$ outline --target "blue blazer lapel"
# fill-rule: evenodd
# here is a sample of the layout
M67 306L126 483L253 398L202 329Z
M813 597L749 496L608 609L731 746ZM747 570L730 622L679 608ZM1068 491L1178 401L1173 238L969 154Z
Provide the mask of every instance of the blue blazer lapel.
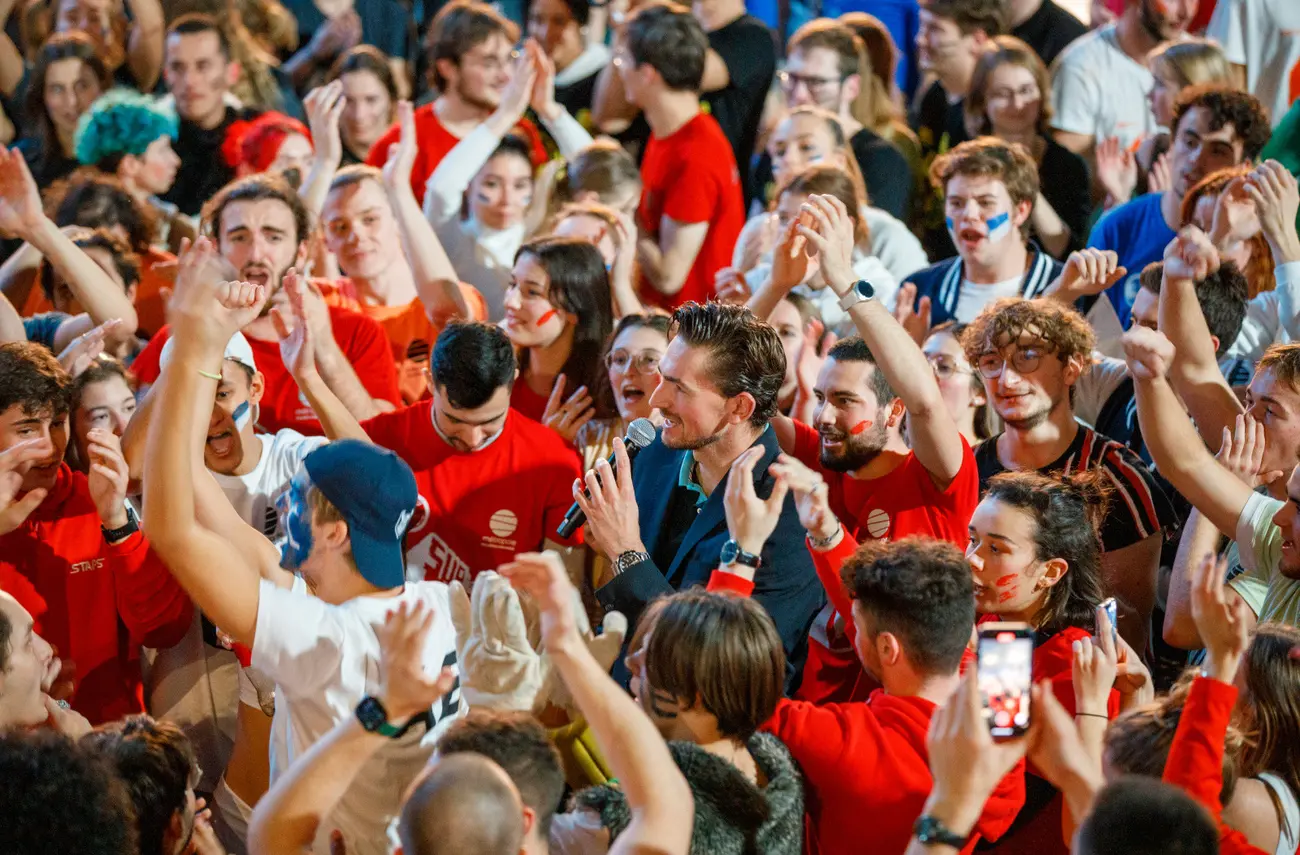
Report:
M638 502L638 516L642 540L648 553L654 554L671 494L676 485L682 458L687 452L671 450L663 446L660 439L656 438L654 442L639 454L633 464L633 483Z
M687 533L670 566L665 572L665 576L670 579L674 578L680 565L685 561L700 542L726 524L724 498L729 476L729 472L719 483L707 499ZM767 476L767 467L780 452L774 430L765 430L754 444L764 448L764 455L754 467L754 482L757 487ZM716 562L718 556L705 556L709 561Z

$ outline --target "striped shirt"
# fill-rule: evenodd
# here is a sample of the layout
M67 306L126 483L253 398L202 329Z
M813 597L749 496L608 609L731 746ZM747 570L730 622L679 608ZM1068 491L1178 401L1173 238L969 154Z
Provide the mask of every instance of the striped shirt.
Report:
M1167 496L1150 471L1134 453L1121 443L1106 437L1080 423L1074 440L1058 460L1038 470L1044 474L1067 475L1090 469L1100 470L1113 491L1101 533L1103 552L1125 548L1162 532L1176 521L1174 510ZM975 451L979 471L981 492L985 491L990 477L1007 470L999 459L997 449L1000 435L983 442Z

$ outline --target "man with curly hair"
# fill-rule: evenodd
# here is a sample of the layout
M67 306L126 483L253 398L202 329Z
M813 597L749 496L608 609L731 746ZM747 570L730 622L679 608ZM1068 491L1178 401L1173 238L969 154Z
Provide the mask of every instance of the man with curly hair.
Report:
M1140 196L1108 212L1093 228L1088 246L1117 252L1119 265L1127 269L1128 275L1109 287L1105 292L1114 307L1122 329L1129 328L1133 303L1140 287L1140 273L1150 263L1162 260L1165 250L1182 224L1180 214L1184 194L1200 180L1214 171L1255 161L1270 137L1271 127L1267 112L1254 96L1218 83L1184 89L1175 106L1171 133L1170 166L1171 180L1169 188Z
M1069 474L1089 468L1101 471L1112 495L1100 534L1103 548L1103 576L1107 593L1119 600L1119 629L1135 650L1145 650L1156 596L1156 579L1164 529L1174 521L1173 508L1148 468L1124 445L1100 434L1076 420L1073 407L1073 389L1094 358L1095 334L1081 314L1051 301L1008 298L986 307L965 330L961 339L967 357L983 379L988 400L1006 426L1004 432L984 442L976 451L981 493L990 478L1003 471L1035 470L1048 474Z

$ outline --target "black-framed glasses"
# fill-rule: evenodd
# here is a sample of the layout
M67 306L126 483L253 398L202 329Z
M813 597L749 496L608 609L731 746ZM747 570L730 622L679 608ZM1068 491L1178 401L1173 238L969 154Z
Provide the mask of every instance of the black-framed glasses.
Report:
M933 354L926 357L936 377L940 379L947 379L955 375L974 375L974 371L957 362L953 357L945 354Z
M647 375L657 373L659 369L659 364L662 354L654 351L642 351L634 354L620 349L613 351L606 355L605 360L606 367L624 373L628 372L629 366L638 374Z
M820 77L782 70L778 74L778 79L781 85L787 92L792 91L801 83L807 87L809 91L823 91L828 87L842 83L842 77Z
M1016 373L1023 376L1036 371L1047 351L1039 347L1013 347L1009 358L1005 357L1002 352L991 352L983 354L979 357L977 365L979 373L986 379L995 379L1001 376L1007 363L1011 364Z

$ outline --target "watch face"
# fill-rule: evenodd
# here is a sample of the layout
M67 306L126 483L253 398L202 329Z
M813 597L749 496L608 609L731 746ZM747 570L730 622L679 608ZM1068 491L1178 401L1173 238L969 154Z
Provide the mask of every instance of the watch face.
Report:
M858 295L864 299L872 299L875 294L874 286L866 280L859 280L855 286Z
M365 697L357 708L356 712L358 719L367 731L374 732L387 723L387 715L381 703L375 697Z
M721 563L726 564L734 563L737 557L739 550L738 544L732 540L728 540L723 546L721 550L720 559Z

